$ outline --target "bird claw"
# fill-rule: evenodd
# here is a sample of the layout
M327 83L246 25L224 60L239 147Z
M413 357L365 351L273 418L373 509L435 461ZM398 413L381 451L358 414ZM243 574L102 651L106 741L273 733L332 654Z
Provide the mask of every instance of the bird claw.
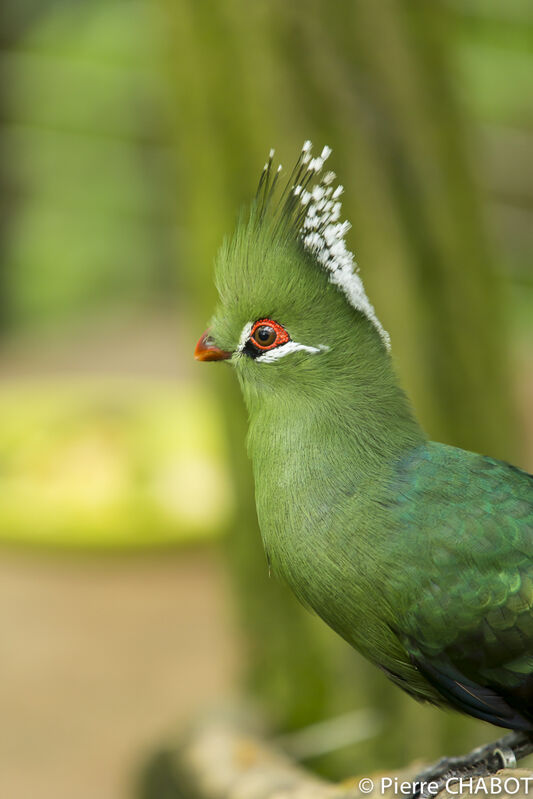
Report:
M440 792L446 788L450 780L457 776L457 770L450 766L451 759L444 758L436 763L433 768L425 770L416 777L413 783L415 790L408 799L434 799Z
M514 750L502 740L488 746L477 748L465 757L443 758L429 768L420 773L414 780L414 785L417 786L410 799L431 799L447 787L450 782L473 777L483 777L491 775L503 768L512 768L516 766L517 760Z

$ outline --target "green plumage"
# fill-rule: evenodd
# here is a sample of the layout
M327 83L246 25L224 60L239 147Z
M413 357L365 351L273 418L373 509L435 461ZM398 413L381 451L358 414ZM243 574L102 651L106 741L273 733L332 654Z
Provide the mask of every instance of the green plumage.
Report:
M329 625L413 696L453 707L501 726L517 729L533 729L533 513L531 476L504 463L440 444L428 442L398 384L382 330L363 300L350 301L348 290L360 288L333 274L344 257L341 246L330 251L306 245L302 228L319 193L300 208L294 187L302 173L287 186L285 204L275 208L267 178L256 200L218 256L215 275L221 300L210 329L211 342L228 356L240 380L249 414L248 444L255 478L257 508L266 554L274 572L287 581L301 601L318 613ZM286 329L291 343L265 350L250 336L258 320L271 320ZM335 236L325 230L339 215L314 228L326 240Z

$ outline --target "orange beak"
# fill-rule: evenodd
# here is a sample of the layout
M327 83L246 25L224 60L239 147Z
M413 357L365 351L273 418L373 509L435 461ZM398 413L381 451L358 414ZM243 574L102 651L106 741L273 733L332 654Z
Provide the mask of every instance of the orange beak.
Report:
M209 331L206 331L199 340L196 346L194 354L195 359L199 361L219 361L228 359L232 357L232 353L221 349L213 343L209 336Z

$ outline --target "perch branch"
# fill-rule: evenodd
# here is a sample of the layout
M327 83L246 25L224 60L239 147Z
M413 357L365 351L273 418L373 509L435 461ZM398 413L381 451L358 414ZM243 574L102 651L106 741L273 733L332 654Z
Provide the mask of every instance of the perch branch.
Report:
M167 753L167 781L171 781L176 799L261 799L385 799L399 799L407 793L400 791L399 783L412 781L423 765L418 763L394 775L385 774L363 775L373 781L374 789L367 792L360 789L363 774L335 785L312 774L267 740L264 733L247 719L210 714L196 722ZM491 788L490 778L472 794L466 789L461 793L458 787L450 795L445 791L439 796L457 798L475 795L507 797L512 796L516 799L525 799L528 795L528 778L533 792L533 772L523 769L507 769L498 773L503 785L506 778L513 778L511 789L498 791ZM143 795L155 799L155 794L148 793ZM383 789L383 779L387 787Z

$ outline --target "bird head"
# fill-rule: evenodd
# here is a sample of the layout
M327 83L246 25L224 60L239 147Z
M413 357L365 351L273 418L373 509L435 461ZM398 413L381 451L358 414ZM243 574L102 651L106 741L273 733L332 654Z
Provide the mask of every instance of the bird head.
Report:
M281 167L274 168L272 150L262 173L255 199L241 215L233 235L224 242L216 258L215 272L219 303L208 330L198 342L195 357L201 361L226 361L236 369L247 399L297 390L299 394L319 393L340 380L350 381L350 391L355 390L354 379L367 386L373 382L371 376L388 357L389 339L365 293L353 256L346 246L345 237L350 223L340 221L342 186L335 186L335 173L322 171L330 150L326 146L318 157L312 158L311 143L307 141L283 189L280 185Z

